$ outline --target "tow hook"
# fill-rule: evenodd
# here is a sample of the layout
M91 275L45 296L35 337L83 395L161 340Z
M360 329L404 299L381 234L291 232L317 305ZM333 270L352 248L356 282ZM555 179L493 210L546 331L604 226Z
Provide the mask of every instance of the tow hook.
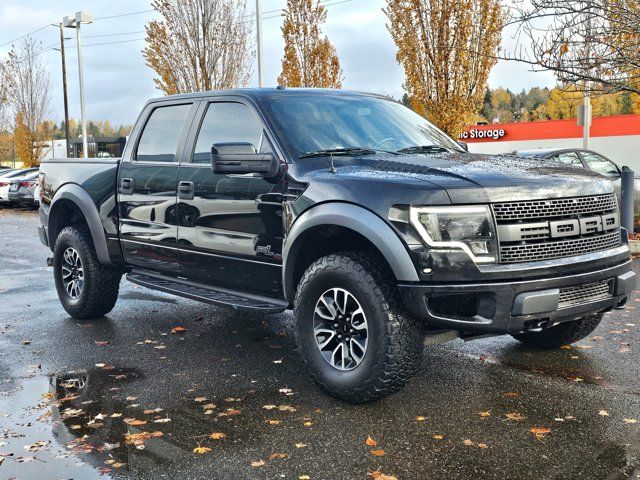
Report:
M53 265L53 257L47 257L46 262L47 266L52 267Z

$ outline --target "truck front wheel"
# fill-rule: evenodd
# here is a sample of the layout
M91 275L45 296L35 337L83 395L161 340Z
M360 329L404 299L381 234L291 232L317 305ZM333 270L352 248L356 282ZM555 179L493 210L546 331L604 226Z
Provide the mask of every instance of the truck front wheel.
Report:
M96 318L104 315L113 309L118 296L119 285L122 273L99 263L90 234L85 227L71 226L63 229L58 235L54 249L53 263L55 283L60 302L69 315L78 319Z
M536 348L555 349L565 345L577 342L587 337L595 330L603 318L603 314L596 314L583 319L561 323L555 326L545 329L540 332L529 332L511 335L516 339L525 344Z
M346 252L326 256L315 261L305 272L297 288L294 309L297 325L297 336L302 356L316 383L330 395L345 401L356 403L366 402L395 393L403 387L420 365L423 346L423 336L419 324L402 310L394 278L381 267L379 259L357 252Z

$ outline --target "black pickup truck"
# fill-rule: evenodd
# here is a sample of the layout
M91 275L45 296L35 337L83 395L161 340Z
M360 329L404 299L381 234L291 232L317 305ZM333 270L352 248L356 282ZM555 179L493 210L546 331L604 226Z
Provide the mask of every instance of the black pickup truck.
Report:
M40 240L54 252L50 260L60 301L71 317L82 318L105 316L115 304L122 275L135 284L196 300L259 312L294 311L301 354L316 382L331 395L352 402L365 402L399 390L419 366L424 345L455 339L507 334L531 346L552 348L583 339L594 330L607 310L622 308L635 284L626 233L620 226L617 200L610 181L596 173L568 168L553 162L471 154L423 118L398 103L380 96L343 91L274 88L206 92L155 99L146 104L119 159L50 159L41 164Z

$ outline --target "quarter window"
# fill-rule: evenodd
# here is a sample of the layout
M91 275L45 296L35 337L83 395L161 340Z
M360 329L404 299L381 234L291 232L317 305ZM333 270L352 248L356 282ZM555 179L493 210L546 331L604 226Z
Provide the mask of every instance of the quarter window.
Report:
M176 156L180 136L189 111L192 105L190 104L159 107L154 110L150 116L143 130L137 149L136 160L140 161L157 162L174 162Z
M617 168L614 163L602 156L593 152L581 152L581 154L589 168L594 171L598 173L606 175L617 174L619 173Z
M216 143L249 143L254 146L257 152L261 152L267 145L263 146L263 127L260 120L250 107L236 102L221 102L209 104L198 135L193 158L193 163L209 163L211 159L211 146Z

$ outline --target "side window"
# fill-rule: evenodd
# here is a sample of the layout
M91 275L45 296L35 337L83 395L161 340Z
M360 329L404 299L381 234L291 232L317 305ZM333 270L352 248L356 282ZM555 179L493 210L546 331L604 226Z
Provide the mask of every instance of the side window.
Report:
M214 143L241 142L247 142L253 145L258 152L263 151L263 137L263 125L254 111L249 107L243 104L234 102L220 102L209 104L198 135L193 157L193 163L209 163L211 159L211 148ZM264 148L268 148L265 144Z
M160 162L174 162L175 160L180 135L189 111L192 105L190 104L159 107L153 110L145 126L138 144L135 158L139 161Z
M552 157L552 160L567 165L579 167L583 167L582 163L578 155L574 152L564 152L559 154Z
M598 173L606 175L615 174L619 174L617 167L612 162L600 155L592 152L581 152L581 154L590 169Z

